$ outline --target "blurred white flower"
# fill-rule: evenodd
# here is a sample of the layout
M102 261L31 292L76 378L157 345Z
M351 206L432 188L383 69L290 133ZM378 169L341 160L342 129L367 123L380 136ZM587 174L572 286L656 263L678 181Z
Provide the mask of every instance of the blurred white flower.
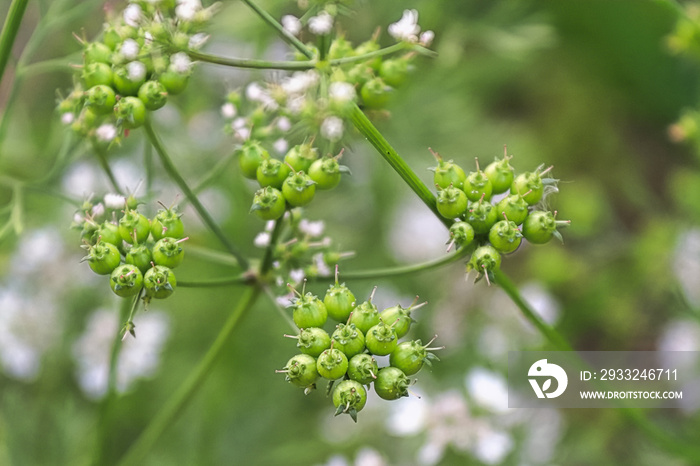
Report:
M222 105L221 110L221 115L225 118L230 119L235 117L237 113L237 110L234 104L229 102Z
M254 245L259 248L264 248L268 246L270 242L271 235L267 232L262 232L258 234L257 234L254 240Z
M181 20L186 21L190 21L194 19L197 13L202 7L200 0L187 0L185 1L177 2L179 3L176 8L175 11L176 16Z
M319 82L319 74L314 70L310 70L306 71L298 71L287 77L281 81L280 86L285 93L289 96L303 93L315 85Z
M312 256L312 261L316 268L318 275L323 277L327 277L331 276L333 272L328 266L325 260L323 253L320 252Z
M123 18L125 23L129 26L134 27L138 27L142 16L142 11L140 5L136 4L129 4L125 9L123 13Z
M73 355L76 361L78 382L85 395L92 399L100 399L106 394L108 382L111 346L116 334L120 331L120 323L115 312L101 308L92 314L83 333L73 346ZM169 333L168 318L166 313L151 310L146 314L138 315L134 321L137 338L131 338L121 342L123 346L117 363L116 388L121 393L128 391L138 379L149 377L157 370L160 362L160 353Z
M329 95L330 99L340 103L343 103L352 101L355 99L356 95L355 89L353 85L347 82L341 81L332 82L329 88Z
M467 390L474 402L482 407L494 412L505 412L508 408L508 390L506 381L502 375L483 368L478 367L470 370L465 379L465 383Z
M189 72L192 65L192 63L188 55L184 52L179 52L170 56L170 68L176 72L181 74L185 74Z
M248 99L254 101L260 101L266 92L264 88L257 82L251 82L246 88L245 94Z
M126 66L128 79L135 82L139 81L145 78L147 71L145 64L139 61L131 61Z
M308 25L309 29L313 34L320 35L328 34L331 32L333 25L333 17L325 11L322 11L316 16L309 18Z
M125 197L119 194L113 193L107 193L104 197L105 206L111 209L120 209L125 207L126 201Z
M61 122L66 125L69 124L73 122L75 118L74 114L70 112L66 112L61 115Z
M283 116L277 119L277 128L281 131L286 132L290 130L292 125L291 126L291 122L288 117Z
M292 284L296 284L300 283L304 280L305 276L304 270L302 269L292 269L294 270L290 270L289 275L290 281Z
M413 436L425 429L427 420L429 416L430 401L425 395L420 398L410 396L401 398L392 403L389 407L389 414L386 419L386 429L391 435L400 436Z
M151 45L153 42L154 38L150 31L146 31L144 34L144 44L147 45Z
M322 220L316 221L310 221L306 219L302 219L299 223L299 230L310 237L313 238L320 236L323 234L325 228L325 224Z
M134 40L129 38L124 40L121 47L120 51L123 56L128 60L133 60L138 56L139 52L139 44Z
M420 28L417 24L418 20L418 12L414 9L409 10L404 10L402 17L398 22L390 24L388 27L388 31L391 36L398 40L412 42L416 42L418 39L418 35L420 32Z
M388 464L379 452L371 448L367 447L362 447L358 452L355 459L354 466L385 466Z
M110 142L116 137L117 133L117 128L113 125L108 123L104 123L98 127L95 131L95 135L98 140L105 142Z
M466 451L473 445L475 424L469 414L466 401L458 391L449 391L439 395L429 409L429 415L426 428L427 442L418 450L418 462L422 465L432 466L440 462L448 445L454 446L457 450Z
M287 152L289 145L287 140L283 138L279 138L273 143L273 147L276 152L280 154L284 154Z
M447 236L446 227L434 215L430 210L414 197L408 197L394 212L389 235L389 247L393 255L400 261L413 262L431 259L444 254L445 249L444 240Z
M295 297L294 293L290 291L290 292L285 295L276 298L276 302L283 307L288 307L292 306ZM283 285L283 280L279 279L278 284L279 286Z
M678 239L673 258L672 269L688 302L695 307L700 306L700 288L697 283L700 283L700 228L691 228L680 234Z
M284 29L292 35L297 36L301 32L302 26L301 21L296 17L292 15L284 15L281 19L281 23Z
M105 207L102 203L98 203L93 206L91 210L91 215L95 218L99 217L103 215L105 211Z
M473 455L483 463L491 465L494 464L500 464L510 452L513 449L514 443L512 436L508 433L504 431L491 428L485 428L478 432L476 444L473 449Z
M431 30L430 30L422 32L419 39L419 44L425 47L429 47L432 43L434 39L435 35L433 31Z
M320 132L323 137L331 141L337 141L342 138L344 129L343 126L343 120L340 118L335 116L331 116L324 119L321 125Z

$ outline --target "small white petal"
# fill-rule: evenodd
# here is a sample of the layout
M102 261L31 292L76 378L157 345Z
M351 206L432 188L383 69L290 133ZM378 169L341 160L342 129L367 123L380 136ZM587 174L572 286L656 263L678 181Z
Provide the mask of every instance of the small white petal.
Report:
M286 132L290 130L292 125L290 120L286 117L282 116L277 121L277 128L281 131Z
M200 48L209 40L210 36L205 33L197 33L191 37L188 44L190 49L195 49L195 50Z
M300 283L304 280L305 276L303 269L294 269L290 271L289 275L291 282L296 283Z
M103 124L95 130L95 134L98 140L105 142L110 142L115 138L117 134L117 130L115 126L111 124Z
M91 215L94 217L98 217L104 214L105 210L105 206L101 203L97 203L99 204L94 205L92 209L91 210Z
M192 65L192 63L188 55L184 52L179 52L170 56L170 67L175 71L179 73L184 74L189 72Z
M336 141L342 138L344 129L343 128L343 120L335 116L332 116L325 118L321 125L320 131L322 136L327 139L331 141Z
M261 232L256 236L254 240L254 244L256 247L263 248L267 247L270 243L270 239L271 235L269 233L265 232Z
M145 78L147 70L145 64L139 61L134 61L126 64L128 79L134 82L137 82Z
M432 43L434 39L435 35L433 31L429 30L422 33L421 34L419 40L420 45L424 46L425 47L429 47Z
M342 81L332 82L329 88L329 95L330 99L341 103L353 101L355 99L356 95L355 89L353 85L347 82Z
M137 4L129 4L125 9L123 13L123 18L125 23L129 26L134 27L138 27L142 16L142 12L141 7Z
M280 138L273 143L273 147L277 153L281 154L285 154L287 152L289 144L288 144L287 140L283 138Z
M126 200L124 196L117 194L113 193L109 193L104 196L104 202L105 206L111 209L120 209L125 206Z
M223 117L228 119L233 118L235 117L237 113L237 109L233 103L225 103L221 108L221 113Z
M309 29L313 34L320 35L330 34L333 26L333 17L325 11L323 11L316 16L310 18L308 23Z
M122 44L120 51L123 56L128 60L133 60L138 56L139 52L139 44L135 40L131 39L126 39Z
M322 235L325 228L324 222L320 220L318 221L310 221L306 219L302 219L299 224L299 230L313 238L317 237Z
M281 18L281 23L284 29L292 35L297 36L300 32L302 28L301 21L296 17L292 15L286 15Z
M73 113L68 112L61 114L61 122L66 125L71 123L74 121L75 117Z

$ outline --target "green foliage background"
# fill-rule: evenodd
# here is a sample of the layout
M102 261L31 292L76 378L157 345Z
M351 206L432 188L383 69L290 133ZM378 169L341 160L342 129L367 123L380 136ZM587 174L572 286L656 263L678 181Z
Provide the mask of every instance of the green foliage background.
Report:
M578 350L654 350L663 325L678 316L698 320L700 313L680 293L671 258L680 232L700 222L699 159L690 147L670 143L667 130L683 109L697 104L698 65L670 54L664 44L676 21L676 10L663 2L561 1L416 1L358 3L357 12L341 24L349 39L359 43L377 27L397 20L403 8L418 8L422 27L435 30L437 59L421 59L409 85L394 94L390 119L377 121L378 128L429 185L430 147L470 168L475 157L488 162L507 144L517 169L528 170L542 163L553 164L562 184L552 203L573 225L563 233L567 244L532 248L504 262L504 268L518 283L537 281L561 303L560 329ZM156 445L145 464L321 464L337 453L353 458L360 446L374 447L389 464L411 464L425 436L397 438L386 433L381 411L362 416L357 426L344 416L331 420L333 412L322 391L305 397L274 373L294 353L294 345L280 336L289 329L264 298L246 315L221 360L196 397ZM85 398L76 384L71 347L97 303L118 309L118 300L105 287L55 295L64 313L59 344L44 358L38 379L23 383L0 373L0 464L89 464L101 405ZM241 292L240 287L213 289L182 289L160 306L171 314L171 333L157 374L117 400L109 414L108 457L116 460L202 356ZM357 250L357 257L341 266L348 271L396 264L390 244L397 209L414 195L364 141L356 139L346 161L357 175L308 208L309 217L326 220L328 234L345 249ZM430 337L442 306L463 316L461 344L446 349L430 374L421 374L418 386L428 395L452 388L463 390L464 373L476 364L503 371L506 361L486 360L477 348L493 289L462 281L462 263L400 279L347 283L361 297L376 284L403 296L419 295L431 303L421 311L417 336ZM49 171L65 133L54 110L56 89L70 88L71 73L61 70L29 77L14 87L11 71L3 78L0 96L3 124L0 142L0 207L11 202L13 180L32 180ZM651 442L615 410L565 410L566 427L552 462L559 464L687 464ZM203 148L192 142L193 121L204 112L217 112L227 91L253 78L268 75L200 65L187 92L172 103L181 110L179 123L167 125L162 137L183 169L195 181L219 158L233 150L230 139L214 134L215 146ZM253 56L281 47L271 30L240 2L227 0L212 29L214 46L234 42L240 55ZM261 255L251 242L263 224L247 214L252 190L231 163L216 185L231 198L225 229L250 254ZM101 3L95 2L45 38L33 61L73 55L79 60L79 46L69 35L84 28L89 38L101 27ZM63 200L43 192L27 190L24 207L24 231L55 225L64 233L66 247L80 259L76 233L69 231ZM658 409L647 414L666 429L686 433L698 432L700 416ZM181 270L182 279L232 273L228 269L191 256ZM18 56L49 1L31 2L14 51ZM11 234L0 242L0 288L13 273L10 261L19 240ZM137 130L112 158L140 158L144 136ZM277 18L298 10L288 2L260 2ZM336 444L322 440L321 431L334 422L347 440ZM480 464L473 458L454 449L440 464ZM217 246L215 238L199 233L191 244ZM517 315L501 325L518 333ZM61 177L56 175L46 188L61 191ZM504 464L520 464L516 449ZM322 292L327 284L317 284L312 290Z

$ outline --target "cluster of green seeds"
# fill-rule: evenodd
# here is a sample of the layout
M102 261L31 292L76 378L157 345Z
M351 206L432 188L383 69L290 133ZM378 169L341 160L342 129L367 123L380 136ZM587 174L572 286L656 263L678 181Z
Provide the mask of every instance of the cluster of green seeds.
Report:
M183 242L189 238L184 237L184 228L181 216L174 208L162 208L151 221L138 211L135 202L131 207L126 205L118 221L112 220L97 221L89 215L85 216L81 235L88 254L84 259L95 273L102 275L109 275L110 286L114 293L121 297L133 297L145 290L144 300L163 299L172 295L177 285L176 278L172 270L182 263L184 256ZM112 218L116 219L116 211Z
M548 193L557 191L555 179L545 177L551 169L540 166L535 171L516 174L506 152L502 159L497 159L482 170L476 160L476 170L467 174L462 168L451 160L447 161L431 150L438 162L434 169L434 182L437 188L437 209L443 217L456 220L450 227L450 240L448 250L454 245L460 248L469 248L473 250L467 269L477 271L478 277L485 276L490 283L489 274L500 267L502 254L511 254L519 248L523 238L532 244L545 244L555 237L562 239L556 228L571 223L555 219L558 212L545 209L543 200ZM500 195L497 202L492 202L495 195Z
M337 163L343 151L336 156L319 157L316 149L308 142L291 147L282 160L271 157L269 153L258 141L249 140L239 148L239 164L243 175L248 178L257 180L261 188L255 193L251 210L255 215L264 220L275 220L281 217L289 207L300 207L309 204L315 196L316 190L329 190L335 188L340 182L342 173L349 173L348 168Z
M414 375L437 358L431 351L437 349L428 347L433 340L426 344L419 340L399 342L408 332L412 323L411 311L421 306L414 303L407 308L397 305L380 311L372 301L376 287L367 301L357 304L355 296L345 284L338 284L337 267L335 284L331 285L322 299L310 293L298 293L292 304L294 322L300 330L299 335L285 335L296 340L300 353L291 358L280 372L286 374L286 380L310 393L320 378L329 381L328 391L336 408L336 415L347 413L356 421L358 412L362 410L367 400L367 389L372 386L379 397L386 400L395 400L408 395L411 382L408 377ZM380 368L374 356L389 356L389 366ZM329 319L338 323L330 334L323 327Z
M83 46L83 63L76 67L78 71L73 90L59 102L58 107L62 120L78 133L99 145L107 145L117 141L127 132L144 124L147 112L158 110L166 104L168 96L179 94L186 88L191 72L191 62L185 50L196 46L206 38L200 31L210 18L212 11L201 6L167 0L156 2L132 0L120 14L113 17L104 26L100 40L92 42L76 36Z

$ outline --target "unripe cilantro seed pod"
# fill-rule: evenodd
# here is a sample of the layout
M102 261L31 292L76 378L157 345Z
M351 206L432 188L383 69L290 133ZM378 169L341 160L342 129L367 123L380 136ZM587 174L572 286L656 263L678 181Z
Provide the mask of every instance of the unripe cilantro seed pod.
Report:
M523 224L523 235L530 243L539 244L544 244L550 241L554 235L561 239L561 237L557 230L557 226L562 225L568 225L570 221L557 221L555 217L556 213L545 211L535 211L530 214Z
M110 276L110 286L115 294L121 297L128 297L136 295L141 290L143 283L143 276L139 269L135 266L130 264L122 264L114 269Z
M383 61L380 66L379 73L380 77L384 80L385 83L395 88L402 86L405 82L409 72L409 63L407 59L403 58L391 58Z
M114 75L110 66L104 63L97 62L88 64L83 68L82 77L86 87L91 88L99 85L112 86L114 77Z
M472 255L470 261L467 266L468 270L474 270L479 274L483 274L487 276L487 280L490 284L488 277L488 273L499 269L501 262L501 255L493 246L485 245L476 249Z
M303 172L297 172L290 175L284 180L282 187L282 193L287 202L292 206L297 207L304 206L311 202L315 194L316 184L308 175Z
M513 221L503 220L496 223L489 231L489 242L500 252L505 254L513 252L520 246L523 234L518 230L517 226Z
M265 187L270 186L276 189L281 189L283 183L291 172L291 168L279 160L270 158L261 161L256 170L256 178L261 187Z
M523 198L529 205L533 205L539 202L544 197L544 184L541 176L545 174L554 167L550 167L543 171L527 172L520 174L516 176L511 187L511 193L518 194L522 194Z
M489 178L493 189L493 194L500 194L506 192L512 185L514 178L514 170L509 161L511 157L507 156L506 148L504 145L504 156L501 160L497 159L486 167L484 170L485 175Z
M146 273L152 266L151 262L153 261L152 254L149 248L146 245L140 244L131 247L127 252L125 256L125 263L137 266L142 273Z
M144 104L148 110L153 111L160 109L167 103L167 92L164 86L160 82L151 80L152 81L147 81L142 85L140 87L138 91L138 97Z
M144 275L144 287L146 290L146 296L150 298L163 299L172 295L177 285L177 282L174 274L170 268L163 266L157 265L150 268Z
M329 316L336 321L343 322L347 321L356 304L356 299L353 293L344 284L340 285L336 279L336 284L330 286L323 300Z
M365 388L359 383L353 380L343 380L334 389L332 397L333 402L337 409L335 415L345 413L349 414L354 421L357 422L357 412L361 411L366 404L367 396Z
M378 324L369 329L367 333L366 332L365 344L369 352L375 355L384 356L390 354L396 347L398 343L398 338L392 324L388 324L380 320Z
M368 385L377 378L378 368L377 362L371 354L361 353L352 357L349 361L348 369L347 373L349 378L358 382L364 385Z
M411 325L415 321L411 316L411 312L427 304L427 302L416 304L418 297L415 298L413 302L408 308L404 308L399 304L385 309L380 315L381 321L388 325L392 325L395 332L398 338L401 338L407 334Z
M338 185L341 179L341 173L348 173L349 171L346 166L342 166L338 163L337 158L331 157L324 157L313 162L309 169L309 177L315 182L318 189L327 190L334 188Z
M189 238L177 239L166 237L157 241L153 247L153 259L156 265L161 265L170 268L175 268L181 264L184 258L184 250L180 244Z
M313 357L317 357L325 350L331 347L331 338L326 331L321 328L315 327L310 327L301 329L299 335L284 335L285 337L290 338L297 339L297 346L303 354L307 354Z
M406 376L414 375L420 371L424 364L431 366L431 360L439 360L431 351L442 349L445 347L429 348L430 344L437 338L435 337L425 345L419 340L403 342L398 345L390 355L390 365L401 370Z
M362 332L353 324L339 324L336 328L331 337L332 338L334 347L343 352L347 358L351 358L356 355L364 351L365 347L365 338Z
M120 95L125 96L136 96L140 88L146 81L145 65L141 64L141 70L144 72L134 74L126 67L119 67L115 69L113 78L114 86Z
M487 234L491 228L498 220L497 212L493 205L487 202L480 201L471 205L466 214L466 221L471 225L474 230L475 234Z
M381 78L373 78L366 82L361 88L360 93L363 103L367 108L376 109L385 107L389 100L390 94L393 89L387 85Z
M320 376L329 380L336 380L342 378L348 370L348 360L344 353L337 349L333 348L333 344L331 344L331 348L324 351L319 356L317 360L317 370Z
M286 373L286 380L296 386L304 388L312 388L317 380L319 376L317 369L316 359L309 355L305 354L300 354L291 358L285 366L283 370L276 370L277 373Z
M452 186L463 190L464 182L466 179L466 175L463 169L453 162L452 160L444 161L438 153L429 148L429 150L438 162L437 166L431 169L434 173L434 183L442 189L445 189Z
M286 205L285 198L279 190L268 186L268 187L258 190L255 194L251 211L253 213L260 218L264 220L275 220L282 217L286 209Z
M177 95L183 92L188 84L189 74L185 73L180 73L173 70L169 69L159 75L158 80L163 86L169 95Z
M238 151L239 153L239 163L243 176L250 179L257 179L257 171L258 167L263 160L271 158L268 151L263 148L257 140L247 140Z
M121 239L130 244L134 244L135 239L137 243L142 243L146 241L149 235L151 227L149 220L146 217L135 210L127 209L124 214L124 215L119 221L119 226L118 228Z
M380 319L377 307L371 302L377 287L375 287L368 301L356 306L349 318L348 324L353 323L364 335L372 326L379 324Z
M508 220L513 222L517 225L521 225L527 217L529 212L528 209L529 205L520 194L512 194L502 199L497 205L496 209L499 217L507 216Z
M408 388L410 382L406 375L398 368L389 366L381 369L377 375L377 378L374 382L374 388L378 396L386 400L395 400L408 395Z
M327 318L327 312L323 302L311 293L307 293L303 296L299 293L293 304L293 319L298 328L321 327L325 324Z
M180 216L183 215L179 213L173 208L163 208L165 209L160 209L151 222L151 234L156 241L166 237L181 239L184 235L184 226Z
M464 191L468 199L473 202L479 201L481 199L490 200L493 190L490 180L479 167L478 158L476 161L477 171L469 173L464 182Z
M114 269L120 264L121 258L120 252L115 245L105 242L99 242L95 245L89 247L89 253L86 259L87 259L90 267L94 272L100 275L106 275L111 274Z
M112 50L108 46L103 43L99 42L93 42L87 44L83 53L84 64L97 63L101 63L110 64L112 56Z
M96 113L105 114L113 112L116 101L116 95L114 91L110 86L104 85L98 85L89 89L86 93L87 103Z
M291 147L285 156L284 162L290 165L294 171L301 171L308 172L309 169L314 161L318 159L318 155L316 149L312 147L311 143L305 143Z
M97 244L98 242L105 243L110 243L118 247L122 245L122 239L118 229L118 226L110 222L105 221L96 229L95 229L91 235L91 244Z
M437 192L437 208L439 212L443 217L451 219L459 217L466 211L468 203L466 194L459 188L450 186Z
M141 126L144 124L146 115L146 109L142 101L136 97L124 97L118 101L114 108L115 115L124 128L133 129Z
M454 243L459 247L466 247L473 242L475 234L474 228L468 223L464 221L457 221L449 228L450 240L448 251Z

